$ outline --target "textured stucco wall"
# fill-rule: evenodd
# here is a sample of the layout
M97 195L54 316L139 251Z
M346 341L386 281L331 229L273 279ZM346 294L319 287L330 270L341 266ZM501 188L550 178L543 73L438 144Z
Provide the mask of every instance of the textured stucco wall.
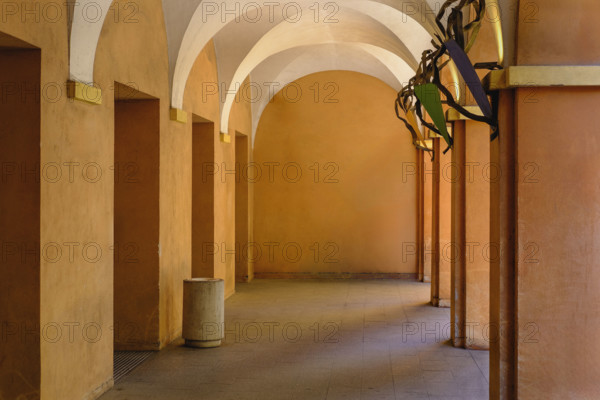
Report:
M393 112L395 91L377 79L353 72L331 71L306 76L277 94L263 115L258 127L253 160L263 173L255 185L254 239L262 254L256 257L256 277L275 276L293 277L312 276L319 273L388 274L409 274L416 277L416 216L417 198L416 151L412 145L410 136ZM295 102L299 87L303 95ZM413 172L403 177L403 170Z
M40 104L41 124L41 164L59 163L63 177L56 182L40 179L40 251L46 243L57 243L62 251L61 260L51 262L41 256L39 272L40 286L39 321L30 321L41 325L40 355L31 354L32 370L40 370L41 382L34 379L23 385L22 393L37 393L44 399L66 398L75 399L95 397L112 385L113 338L114 152L114 110L115 82L126 84L159 100L160 147L158 248L151 249L159 254L158 286L159 292L158 302L152 301L159 318L158 347L164 346L181 333L182 280L191 276L191 253L192 113L214 115L213 121L218 121L218 95L213 100L202 102L201 91L203 81L217 82L215 76L207 76L205 71L216 72L216 60L211 46L197 61L200 66L190 80L191 97L199 96L200 101L185 104L191 120L185 125L169 119L170 102L165 28L161 1L150 0L139 4L134 21L125 22L126 11L106 19L97 49L94 80L102 90L102 105L92 105L67 99L65 84L68 78L68 30L66 18L53 22L41 17L36 23L31 16L24 23L19 15L7 17L0 30L41 48L41 70L42 100ZM222 187L215 202L216 227L232 248L234 240L234 178L230 184ZM244 101L234 111L233 129L250 133L250 105ZM217 266L218 274L226 279L229 296L234 292L235 273L232 257L229 267ZM235 145L220 144L217 135L216 161L220 162L227 157L234 159ZM60 328L61 338L53 341L56 327ZM0 37L0 44L8 43Z

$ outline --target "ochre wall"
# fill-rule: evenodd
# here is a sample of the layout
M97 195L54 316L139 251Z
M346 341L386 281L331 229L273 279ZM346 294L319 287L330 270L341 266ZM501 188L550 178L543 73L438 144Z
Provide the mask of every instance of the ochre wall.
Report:
M167 170L161 169L160 226L160 244L163 249L160 261L161 269L166 264L174 277L177 270L189 264L189 240L180 226L188 219L185 204L185 161L189 161L181 147L175 144L180 135L170 129L169 113L168 67L166 57L166 38L160 1L150 0L140 5L136 23L128 24L121 20L107 19L100 38L96 55L94 80L103 90L102 105L97 106L65 100L43 106L51 117L42 120L42 161L69 161L99 164L103 172L102 178L95 184L79 178L72 183L65 180L53 185L42 182L42 241L96 243L103 249L102 258L93 264L79 258L73 264L66 260L58 264L42 265L42 324L54 321L78 323L80 331L86 324L96 324L88 328L87 335L76 335L74 343L64 340L57 343L42 342L42 398L82 398L99 393L112 384L113 332L113 262L110 248L114 243L114 176L110 167L114 165L114 81L125 83L160 99L161 164L178 172L172 179ZM48 61L42 63L42 71L57 68L57 73L51 79L62 84L68 77L66 22L57 26L58 31L54 36L41 29L25 29L29 32L38 32L49 40L42 46L42 54L48 55ZM170 315L177 314L176 308L162 307L159 311L161 322L161 345L165 344L170 332L178 330L163 328ZM161 275L161 298L172 298L176 295ZM169 233L171 225L176 225L183 236L173 238ZM95 326L103 330L96 340ZM177 276L172 279L178 282L182 279ZM171 217L174 208L176 215Z
M416 253L417 197L416 153L409 134L391 110L396 95L395 91L377 79L353 72L331 71L310 75L298 80L295 85L278 93L262 115L255 140L254 161L263 172L255 185L254 239L262 254L256 256L255 277L292 277L337 276L344 273L363 275L382 274L408 274L416 279L417 269ZM303 96L295 102L297 87L302 89ZM413 172L403 177L403 169ZM273 165L273 174L269 174L269 165ZM320 89L317 97L315 85ZM298 170L303 174L297 179Z
M66 18L56 21L28 18L24 23L19 15L3 21L0 30L29 43L41 49L41 86L45 88L40 105L41 132L40 139L42 174L45 166L57 163L62 174L60 179L40 179L40 271L40 290L30 296L39 296L40 350L41 361L37 365L41 375L41 382L30 381L21 387L21 393L36 393L44 399L63 398L81 398L104 390L112 384L112 285L113 262L110 248L113 241L113 177L110 170L113 160L113 142L110 83L107 79L101 83L106 90L104 105L95 107L67 101L65 84L68 78L68 30ZM90 263L83 258L82 249L87 243L102 249L102 256ZM62 252L60 259L41 257L41 250L49 243L55 243ZM91 168L88 175L81 173L87 163L94 163L102 169L102 178L96 181L95 168ZM74 332L72 344L69 339L71 328ZM74 168L73 179L70 179L70 168ZM70 258L71 248L74 252Z
M41 132L41 164L58 163L63 176L56 182L41 178L40 184L40 250L46 243L58 243L63 255L58 262L40 261L39 320L42 335L37 367L41 380L34 372L27 385L22 385L21 393L36 393L43 399L79 399L96 397L112 385L114 340L113 336L114 154L114 84L119 81L159 100L160 147L159 160L160 167L158 209L160 220L158 236L159 271L158 346L162 347L180 335L182 312L182 280L191 276L192 113L210 118L215 124L215 162L220 163L227 157L233 166L235 145L218 142L218 95L202 102L202 81L216 82L216 64L212 42L201 55L189 80L185 108L190 117L187 124L171 121L169 115L170 102L166 37L161 0L150 0L140 3L135 23L126 23L121 19L107 18L99 40L94 69L94 81L102 90L102 105L93 105L67 99L65 84L69 78L67 17L54 21L29 19L22 23L21 14L2 22L1 31L41 48L41 84L44 89L40 106ZM215 231L220 235L216 240L234 247L234 177L227 186L216 183ZM250 104L242 101L233 111L231 129L250 133ZM235 279L234 260L232 256L226 266L216 265L217 275L226 279L228 296L234 292ZM57 326L61 335L58 340L47 340L54 338Z

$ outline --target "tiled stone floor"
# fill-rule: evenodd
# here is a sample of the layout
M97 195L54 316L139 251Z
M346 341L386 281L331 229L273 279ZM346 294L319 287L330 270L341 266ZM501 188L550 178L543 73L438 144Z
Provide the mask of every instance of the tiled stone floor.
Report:
M181 340L153 356L103 396L102 400L168 399L245 400L309 400L468 399L479 400L488 399L488 352L452 348L447 342L449 331L449 309L438 309L427 304L430 288L428 284L400 281L258 281L237 286L237 294L226 301L226 338L222 347L214 349L192 349L183 347Z

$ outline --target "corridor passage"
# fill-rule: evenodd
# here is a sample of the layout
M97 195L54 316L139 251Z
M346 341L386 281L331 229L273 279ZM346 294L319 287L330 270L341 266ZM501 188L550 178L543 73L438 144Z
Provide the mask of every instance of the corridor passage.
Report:
M225 322L226 337L222 347L213 349L194 349L183 347L181 339L160 353L155 354L103 396L102 400L170 399L235 400L312 400L470 399L477 400L488 399L488 352L452 348L449 343L449 310L428 306L430 286L423 283L400 281L291 281L257 280L250 284L237 284L237 293L226 301Z

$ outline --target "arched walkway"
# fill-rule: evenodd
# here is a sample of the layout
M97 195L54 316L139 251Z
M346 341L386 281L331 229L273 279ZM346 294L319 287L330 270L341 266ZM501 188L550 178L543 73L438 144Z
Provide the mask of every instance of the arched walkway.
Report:
M225 341L221 348L214 350L187 349L178 341L139 367L107 393L100 400L148 399L263 400L309 399L313 400L462 399L483 400L488 398L488 353L454 348L449 344L450 324L449 310L430 307L429 302L429 284L398 281L282 281L261 280L239 285L237 295L226 302Z

